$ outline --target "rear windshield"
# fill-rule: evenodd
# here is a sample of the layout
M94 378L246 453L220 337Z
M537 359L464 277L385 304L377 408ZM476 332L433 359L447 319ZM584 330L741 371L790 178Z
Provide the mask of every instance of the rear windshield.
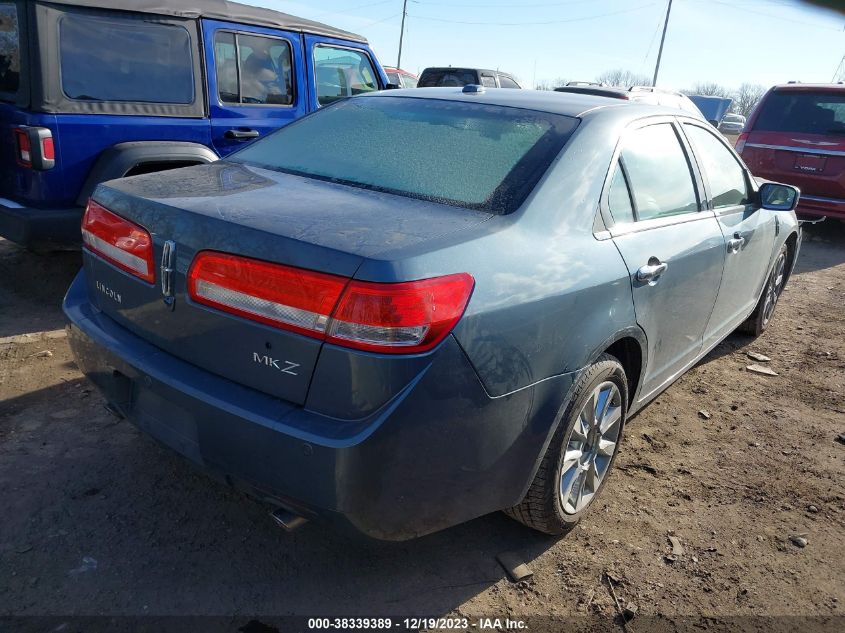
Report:
M180 26L149 22L136 19L75 15L67 14L60 21L61 82L64 92L70 99L88 101L120 101L171 104L191 104L194 100L193 65L189 32Z
M559 152L578 123L578 119L523 109L452 101L381 96L347 99L287 126L237 153L234 160L279 171L360 187L502 214L511 212L522 203Z
M446 68L448 69L428 69L423 72L417 87L458 87L478 83L477 74L475 70Z
M845 134L845 92L775 91L765 101L754 125L754 131L764 131L815 134Z
M18 91L20 72L20 54L19 31L16 6L14 4L0 3L0 93L13 95Z

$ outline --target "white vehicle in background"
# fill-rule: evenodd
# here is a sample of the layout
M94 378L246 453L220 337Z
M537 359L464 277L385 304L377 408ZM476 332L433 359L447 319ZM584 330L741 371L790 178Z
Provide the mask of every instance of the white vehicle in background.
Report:
M726 114L719 125L718 130L725 134L740 134L744 129L746 122L746 117L738 114Z

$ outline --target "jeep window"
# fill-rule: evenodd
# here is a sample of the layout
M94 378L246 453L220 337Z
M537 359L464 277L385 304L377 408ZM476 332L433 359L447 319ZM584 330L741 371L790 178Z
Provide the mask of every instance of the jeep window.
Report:
M288 42L283 39L221 31L215 34L215 57L218 92L221 103L292 105L294 101L294 84L291 48Z
M173 104L190 104L194 102L193 62L189 32L183 27L127 18L66 14L60 20L59 41L62 89L69 99L85 101L107 101Z
M314 47L314 58L317 96L318 102L321 106L329 104L343 98L367 92L379 90L377 75L369 58L365 53L351 49L341 48L323 45Z
M754 130L761 131L813 134L845 134L845 94L837 92L801 90L799 91L774 91L762 104L760 113L754 125Z
M20 48L17 12L15 4L2 3L0 7L0 93L13 95L18 91L20 71Z
M385 96L367 96L347 99L288 125L243 149L228 160L346 185L498 213L509 213L520 205L549 167L578 123L578 119L549 113L474 103Z

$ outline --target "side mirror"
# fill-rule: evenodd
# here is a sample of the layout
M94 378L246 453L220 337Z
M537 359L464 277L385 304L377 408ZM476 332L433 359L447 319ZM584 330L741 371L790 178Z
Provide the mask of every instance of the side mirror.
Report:
M398 84L394 83L387 83L384 89L387 90L399 89L402 87Z
M759 190L760 202L760 206L765 209L780 211L790 211L796 209L800 194L800 190L795 187L789 185L771 182L766 182L761 185Z

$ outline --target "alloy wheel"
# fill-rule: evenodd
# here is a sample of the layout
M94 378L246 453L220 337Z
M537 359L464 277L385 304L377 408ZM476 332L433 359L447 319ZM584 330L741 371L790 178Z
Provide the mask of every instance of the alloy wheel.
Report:
M772 273L767 284L765 299L763 307L763 325L767 324L773 315L776 305L783 288L785 277L786 253L782 250L779 255L773 268Z
M594 498L608 471L619 442L622 419L622 399L620 391L616 384L610 381L605 381L596 387L582 409L570 433L563 458L560 481L560 502L565 514L575 514L585 509Z

